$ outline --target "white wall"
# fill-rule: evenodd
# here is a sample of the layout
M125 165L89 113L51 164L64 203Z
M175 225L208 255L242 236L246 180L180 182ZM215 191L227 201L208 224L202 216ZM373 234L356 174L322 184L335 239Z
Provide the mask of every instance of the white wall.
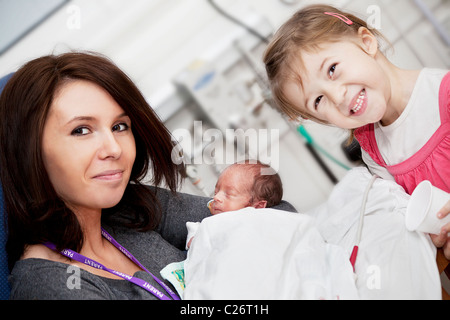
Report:
M73 0L32 32L24 39L0 57L0 75L14 70L28 60L42 55L74 49L99 51L109 56L136 80L146 95L159 104L171 93L170 82L172 77L194 60L207 55L231 32L240 29L214 11L205 0ZM423 22L424 18L416 8L413 0L352 0L327 1L338 6L344 6L363 14L369 6L375 4L381 7L382 29L397 46L397 60L407 67L417 67L423 64L449 67L450 62L448 46L445 51L436 36L429 37L430 24ZM275 29L296 10L301 7L319 1L293 1L294 5L288 5L280 0L215 0L219 5L238 18L247 21L256 14L265 16ZM434 9L439 19L449 15L450 5L448 0L424 0L428 5ZM419 44L420 53L410 55L410 47ZM74 23L79 12L80 24ZM450 24L447 17L447 30Z

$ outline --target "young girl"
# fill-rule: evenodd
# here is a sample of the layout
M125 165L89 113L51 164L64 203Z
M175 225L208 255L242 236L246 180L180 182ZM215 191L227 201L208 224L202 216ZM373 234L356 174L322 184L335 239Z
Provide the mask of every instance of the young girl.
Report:
M350 130L362 147L364 161L373 173L387 179L395 179L410 195L420 181L429 180L437 187L450 193L450 73L445 70L426 69L419 71L404 70L395 66L381 53L379 40L383 37L375 30L370 29L366 23L355 16L326 5L314 5L299 11L278 31L267 50L264 59L275 102L292 119L304 118ZM446 256L450 259L450 242L448 236L450 224L443 228L440 236L434 236L433 241L439 247L444 246ZM437 215L442 218L450 213L450 201Z

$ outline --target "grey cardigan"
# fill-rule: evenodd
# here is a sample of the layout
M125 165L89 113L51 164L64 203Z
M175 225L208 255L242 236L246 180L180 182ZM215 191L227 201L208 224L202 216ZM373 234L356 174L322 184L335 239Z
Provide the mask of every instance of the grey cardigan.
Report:
M39 299L78 300L85 299L89 300L100 299L156 299L153 295L128 281L111 279L98 276L82 269L75 268L63 263L40 259L28 259L17 261L10 276L11 292L10 299L21 299L32 300ZM169 263L182 261L187 257L184 248L187 234L186 221L200 221L211 214L206 205L210 199L202 197L180 193L176 196L167 190L158 188L157 193L163 212L163 217L159 226L155 231L141 232L124 227L119 217L109 224L103 226L114 238L137 258L148 270L161 279L159 272ZM133 275L148 282L160 290L165 292L148 273L140 271ZM276 208L288 211L297 211L289 203L283 202Z

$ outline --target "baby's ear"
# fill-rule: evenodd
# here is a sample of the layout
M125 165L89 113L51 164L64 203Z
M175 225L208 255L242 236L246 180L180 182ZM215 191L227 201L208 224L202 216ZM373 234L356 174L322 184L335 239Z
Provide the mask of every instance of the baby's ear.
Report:
M256 202L251 206L257 209L262 208L266 208L267 204L267 201L265 200L261 200Z

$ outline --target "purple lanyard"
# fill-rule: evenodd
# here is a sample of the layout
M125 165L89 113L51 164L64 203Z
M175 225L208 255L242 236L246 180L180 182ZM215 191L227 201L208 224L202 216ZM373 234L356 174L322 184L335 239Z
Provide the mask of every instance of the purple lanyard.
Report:
M105 266L74 251L69 249L64 249L61 254L69 258L89 266L111 273L135 284L162 300L171 300L168 296L157 289L149 283L141 279L110 269ZM147 269L126 249L121 245L109 234L102 228L102 236L110 242L133 262L153 277L156 282L163 287L173 300L181 300L166 284L155 276ZM44 245L51 249L56 251L56 246L51 243L44 243Z

